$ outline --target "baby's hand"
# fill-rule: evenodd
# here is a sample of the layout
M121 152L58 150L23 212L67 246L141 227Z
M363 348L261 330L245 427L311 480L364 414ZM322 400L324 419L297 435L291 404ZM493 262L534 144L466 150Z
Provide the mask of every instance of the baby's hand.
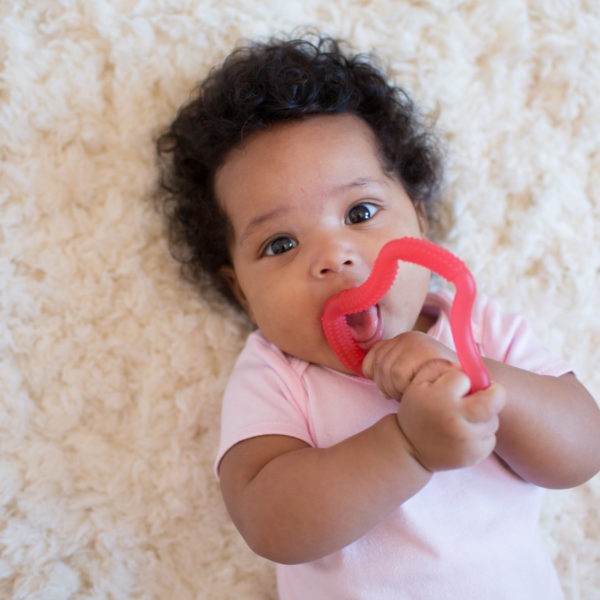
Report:
M362 366L363 374L374 381L385 396L400 400L405 390L426 363L441 360L447 363L457 361L456 354L448 348L425 333L411 331L399 335L389 340L381 342L372 347L365 357Z
M400 401L397 416L399 426L409 446L409 450L422 466L432 472L470 466L484 459L493 451L496 441L495 435L499 424L499 414L505 403L504 387L494 384L485 390L469 395L470 380L448 357L453 356L452 352L428 336L410 332L376 346L369 352L363 364L363 372L374 380L383 393Z

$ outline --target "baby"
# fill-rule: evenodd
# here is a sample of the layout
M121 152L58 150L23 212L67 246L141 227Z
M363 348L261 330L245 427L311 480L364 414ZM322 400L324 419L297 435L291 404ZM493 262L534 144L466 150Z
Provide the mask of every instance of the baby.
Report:
M600 410L568 366L541 346L522 317L503 314L496 303L481 295L473 313L473 335L493 382L489 388L469 395L470 381L457 364L448 319L452 296L448 291L432 292L427 269L401 262L393 288L381 302L350 322L353 337L366 353L362 378L348 372L327 343L319 321L327 299L365 281L383 244L402 236L428 237L440 188L440 157L434 137L404 91L390 84L370 58L352 54L336 39L308 38L257 43L235 50L220 67L212 71L158 142L173 246L193 278L210 283L245 312L256 326L237 362L223 399L221 439L216 465L226 506L240 533L255 552L277 563L278 588L281 599L319 599L522 600L562 598L559 583L538 531L540 488L565 488L583 483L600 469Z

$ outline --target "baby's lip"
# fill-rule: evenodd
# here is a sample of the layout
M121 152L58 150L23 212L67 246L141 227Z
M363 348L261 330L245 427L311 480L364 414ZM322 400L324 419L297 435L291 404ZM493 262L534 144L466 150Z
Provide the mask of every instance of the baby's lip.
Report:
M378 341L382 338L383 328L383 323L378 305L374 305L363 311L346 315L346 322L354 340L363 351L367 351Z

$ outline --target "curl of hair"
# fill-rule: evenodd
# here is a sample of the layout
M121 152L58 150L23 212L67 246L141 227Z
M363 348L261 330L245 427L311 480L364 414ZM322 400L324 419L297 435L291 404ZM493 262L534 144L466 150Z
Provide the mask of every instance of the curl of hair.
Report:
M237 304L219 270L230 263L228 244L231 234L230 225L215 196L214 176L229 152L251 134L268 128L279 122L304 119L314 115L353 113L370 125L378 141L383 168L399 177L413 203L422 205L431 220L434 216L434 207L441 180L441 159L434 133L427 127L405 91L388 83L381 69L364 55L347 53L342 50L342 42L329 37L316 35L316 39L302 38L255 43L237 49L199 85L192 99L181 108L170 126L156 141L161 167L160 187L163 193L172 253L184 265L184 272L191 280L211 284L233 303Z

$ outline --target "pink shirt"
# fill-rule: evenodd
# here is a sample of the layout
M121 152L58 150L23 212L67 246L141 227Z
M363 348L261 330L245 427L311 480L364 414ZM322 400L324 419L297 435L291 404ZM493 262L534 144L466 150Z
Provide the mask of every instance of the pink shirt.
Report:
M324 558L301 565L277 565L278 588L281 600L382 599L459 600L530 600L534 598L557 600L563 597L554 568L544 548L538 528L541 490L513 475L493 455L474 467L436 473L424 489L407 501L361 539ZM223 399L221 437L216 466L226 451L241 440L272 433L296 437L315 447L328 447L372 425L387 414L396 412L397 402L384 398L372 382L286 356L257 332L250 335L233 372ZM538 373L557 376L570 371L565 363L549 354L537 341L523 317L502 314L496 303L481 295L473 311L473 335L482 355ZM454 347L448 317L452 297L448 292L429 294L425 309L438 317L428 334L450 347Z

